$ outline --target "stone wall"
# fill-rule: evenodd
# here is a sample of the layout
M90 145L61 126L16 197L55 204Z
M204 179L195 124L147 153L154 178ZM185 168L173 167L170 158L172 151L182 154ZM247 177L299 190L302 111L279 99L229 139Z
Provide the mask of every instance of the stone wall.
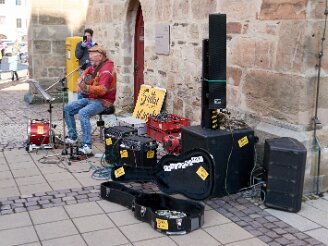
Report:
M87 20L95 30L95 40L106 46L119 71L117 106L122 107L132 106L133 100L133 44L136 10L141 3L145 25L145 56L144 83L165 88L167 92L164 110L190 118L193 124L199 124L201 112L201 90L202 40L208 37L208 14L216 12L227 13L227 84L228 108L234 116L245 121L255 128L262 144L265 138L277 136L288 136L296 138L305 144L308 150L305 184L305 192L313 191L315 187L316 171L318 154L314 144L312 119L315 113L315 103L318 57L324 24L324 0L169 0L114 0L110 1L94 0L89 3ZM322 65L318 111L318 116L322 123L321 128L317 132L323 147L328 145L328 98L326 93L328 85L328 62L325 58ZM155 25L158 23L170 24L170 52L168 56L155 54ZM322 189L328 190L328 156L323 148L321 159L321 175L320 184ZM325 44L324 53L328 53L327 44Z
M59 0L55 1L49 0L33 0L31 3L31 15L28 33L29 55L29 77L39 81L42 87L46 88L64 76L66 72L65 41L67 37L74 36L79 36L83 35L83 30L86 17L86 12L88 4L88 0ZM56 86L52 89L56 92Z

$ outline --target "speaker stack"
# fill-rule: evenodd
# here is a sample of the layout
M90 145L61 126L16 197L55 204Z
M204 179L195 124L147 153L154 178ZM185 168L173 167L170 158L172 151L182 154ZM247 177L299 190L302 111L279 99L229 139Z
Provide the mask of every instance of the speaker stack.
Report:
M215 113L218 109L222 109L226 107L226 14L209 14L209 39L203 40L203 58L202 75L203 79L202 84L202 118L201 123L202 127L214 129L217 128L216 122L212 122L212 119L216 117Z
M266 182L266 193L264 203L267 207L270 207L291 212L298 212L301 208L303 189L305 168L307 151L303 144L295 139L287 137L270 139L265 141L264 152L264 167L266 170L266 174L264 178Z

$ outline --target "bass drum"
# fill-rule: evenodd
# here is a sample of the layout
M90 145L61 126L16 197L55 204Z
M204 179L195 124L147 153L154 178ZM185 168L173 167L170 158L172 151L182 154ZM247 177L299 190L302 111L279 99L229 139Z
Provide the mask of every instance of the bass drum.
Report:
M49 121L43 120L39 120L35 119L37 120L29 120L28 127L28 141L30 145L35 145L39 146L43 145L47 145L49 144L50 136L50 126Z

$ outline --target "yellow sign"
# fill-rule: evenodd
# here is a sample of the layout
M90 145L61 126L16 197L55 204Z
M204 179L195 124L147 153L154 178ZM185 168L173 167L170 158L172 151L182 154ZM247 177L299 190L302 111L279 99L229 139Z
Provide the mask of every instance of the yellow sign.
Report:
M115 178L118 178L124 175L125 173L124 167L121 167L117 169L114 171L114 174Z
M165 93L166 95L166 90L162 88L152 87L148 85L141 85L136 105L132 116L141 120L147 121L149 115L158 115L160 112L164 101Z
M204 168L201 166L200 166L196 173L197 173L202 180L205 181L209 174L208 173L205 168Z
M154 158L155 154L155 151L154 150L151 150L147 151L147 159L151 159Z
M166 220L161 219L157 218L156 217L156 221L157 227L158 229L167 230L168 230L168 221Z
M122 158L128 158L128 151L126 150L122 150L120 151L121 157Z
M105 142L107 146L108 145L112 145L112 139L110 138L106 138Z
M249 143L247 136L244 137L238 140L239 147L241 148Z

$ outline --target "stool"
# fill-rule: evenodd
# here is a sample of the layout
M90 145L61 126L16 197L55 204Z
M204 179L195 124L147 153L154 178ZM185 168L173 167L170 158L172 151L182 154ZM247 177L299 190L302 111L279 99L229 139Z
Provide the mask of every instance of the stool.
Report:
M100 139L104 138L103 137L103 132L105 124L105 123L102 117L104 115L110 115L115 113L115 107L113 106L111 107L105 109L105 110L98 114L99 116L99 118L97 122L97 126L100 127Z

